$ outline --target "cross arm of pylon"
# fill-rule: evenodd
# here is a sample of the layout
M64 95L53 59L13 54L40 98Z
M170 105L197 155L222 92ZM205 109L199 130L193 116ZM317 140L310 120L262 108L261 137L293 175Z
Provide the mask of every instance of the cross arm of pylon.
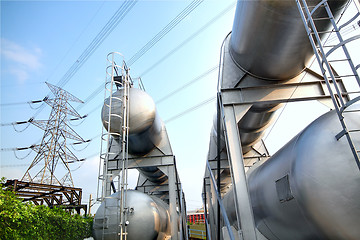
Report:
M69 104L67 104L66 109L67 113L78 118L81 118L81 115Z
M30 123L36 126L45 131L46 130L47 130L49 122L48 120L32 120Z
M49 99L45 100L46 103L53 108L57 107L61 107L60 108L63 113L71 115L78 118L81 118L81 116L71 105L67 103L62 105L63 104L59 104L59 98L52 99L48 98Z
M40 151L40 147L43 146L41 144L38 144L34 145L30 146L30 147L33 151L38 153Z
M81 162L86 160L86 158L81 158L83 159L77 159L77 161L68 161L68 163Z
M83 103L83 101L79 99L70 93L63 89L57 86L51 84L47 82L46 83L47 85L51 91L56 97L60 97L60 96L65 98L66 100L76 102Z
M89 114L86 114L80 117L69 119L72 121L74 121L86 118L88 115Z
M65 127L66 128L62 129L62 133L63 133L65 137L75 140L82 142L85 142L85 140L72 129L68 124L64 123Z
M74 131L69 125L64 122L60 129L62 134L63 134L64 138L68 138L79 141L80 142L85 142L85 140ZM34 120L30 122L36 126L45 131L46 130L50 130L48 129L49 125L49 121L47 120Z
M70 149L65 146L60 146L59 157L61 158L63 165L64 163L65 168L68 168L68 163L71 163L79 161L77 157L72 153Z

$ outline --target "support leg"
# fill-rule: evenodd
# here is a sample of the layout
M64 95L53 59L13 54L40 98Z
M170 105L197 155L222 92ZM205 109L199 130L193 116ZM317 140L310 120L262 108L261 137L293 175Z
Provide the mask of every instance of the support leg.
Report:
M238 227L242 230L242 236L244 240L252 240L256 239L255 225L250 200L246 178L243 159L239 132L238 130L236 116L236 110L234 106L230 105L231 106L224 106L224 115L225 131L229 161L232 177L234 192L234 199L238 223Z
M169 195L169 204L170 212L171 238L173 240L178 240L178 220L176 208L176 186L175 169L175 165L171 165L167 167L168 169L168 175Z

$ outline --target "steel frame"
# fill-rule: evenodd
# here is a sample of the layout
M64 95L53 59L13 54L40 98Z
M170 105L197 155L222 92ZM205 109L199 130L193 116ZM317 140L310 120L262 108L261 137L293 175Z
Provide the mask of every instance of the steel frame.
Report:
M87 211L87 205L81 204L82 194L82 189L78 188L56 185L44 184L24 181L20 181L16 179L12 180L9 180L3 185L7 188L12 188L18 198L22 199L23 202L32 201L36 205L44 205L45 202L47 206L52 207L58 206L67 209L75 209L79 215L82 208L86 215Z
M171 238L175 240L186 239L188 238L186 223L186 208L185 197L181 185L177 171L175 157L172 153L170 144L165 127L163 125L162 134L162 140L158 146L145 156L141 157L134 156L129 154L127 169L135 169L143 167L157 167L167 176L167 180L160 184L152 182L140 173L139 176L136 190L158 197L169 204L170 209ZM116 156L108 160L108 174L114 174L118 173L121 160ZM106 183L106 192L111 191L110 183ZM116 148L115 142L110 148ZM180 222L180 228L178 228L178 222Z

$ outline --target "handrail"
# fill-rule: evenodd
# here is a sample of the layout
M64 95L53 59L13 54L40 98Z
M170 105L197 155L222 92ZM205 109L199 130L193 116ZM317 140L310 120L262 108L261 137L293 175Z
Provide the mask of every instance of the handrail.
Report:
M217 199L217 200L219 204L222 215L224 219L225 223L226 226L231 240L233 240L235 239L233 233L231 229L230 223L226 213L225 207L224 206L219 192L217 187L215 178L212 172L210 165L208 161L206 161L206 165L209 172L210 177L213 184L213 185Z

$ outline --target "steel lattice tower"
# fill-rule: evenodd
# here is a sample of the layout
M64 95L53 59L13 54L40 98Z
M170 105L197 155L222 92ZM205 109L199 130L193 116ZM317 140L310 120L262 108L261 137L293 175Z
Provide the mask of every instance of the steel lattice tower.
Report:
M70 151L67 145L67 138L81 142L85 141L68 125L69 116L73 116L77 118L82 118L73 107L69 103L69 101L83 103L83 102L68 92L59 87L46 83L54 95L54 99L46 98L44 100L52 109L48 120L32 120L29 122L45 131L40 145L35 146L33 149L37 154L21 180L24 181L54 185L69 186L74 186L69 166L70 163L80 160ZM58 165L62 166L60 169Z

